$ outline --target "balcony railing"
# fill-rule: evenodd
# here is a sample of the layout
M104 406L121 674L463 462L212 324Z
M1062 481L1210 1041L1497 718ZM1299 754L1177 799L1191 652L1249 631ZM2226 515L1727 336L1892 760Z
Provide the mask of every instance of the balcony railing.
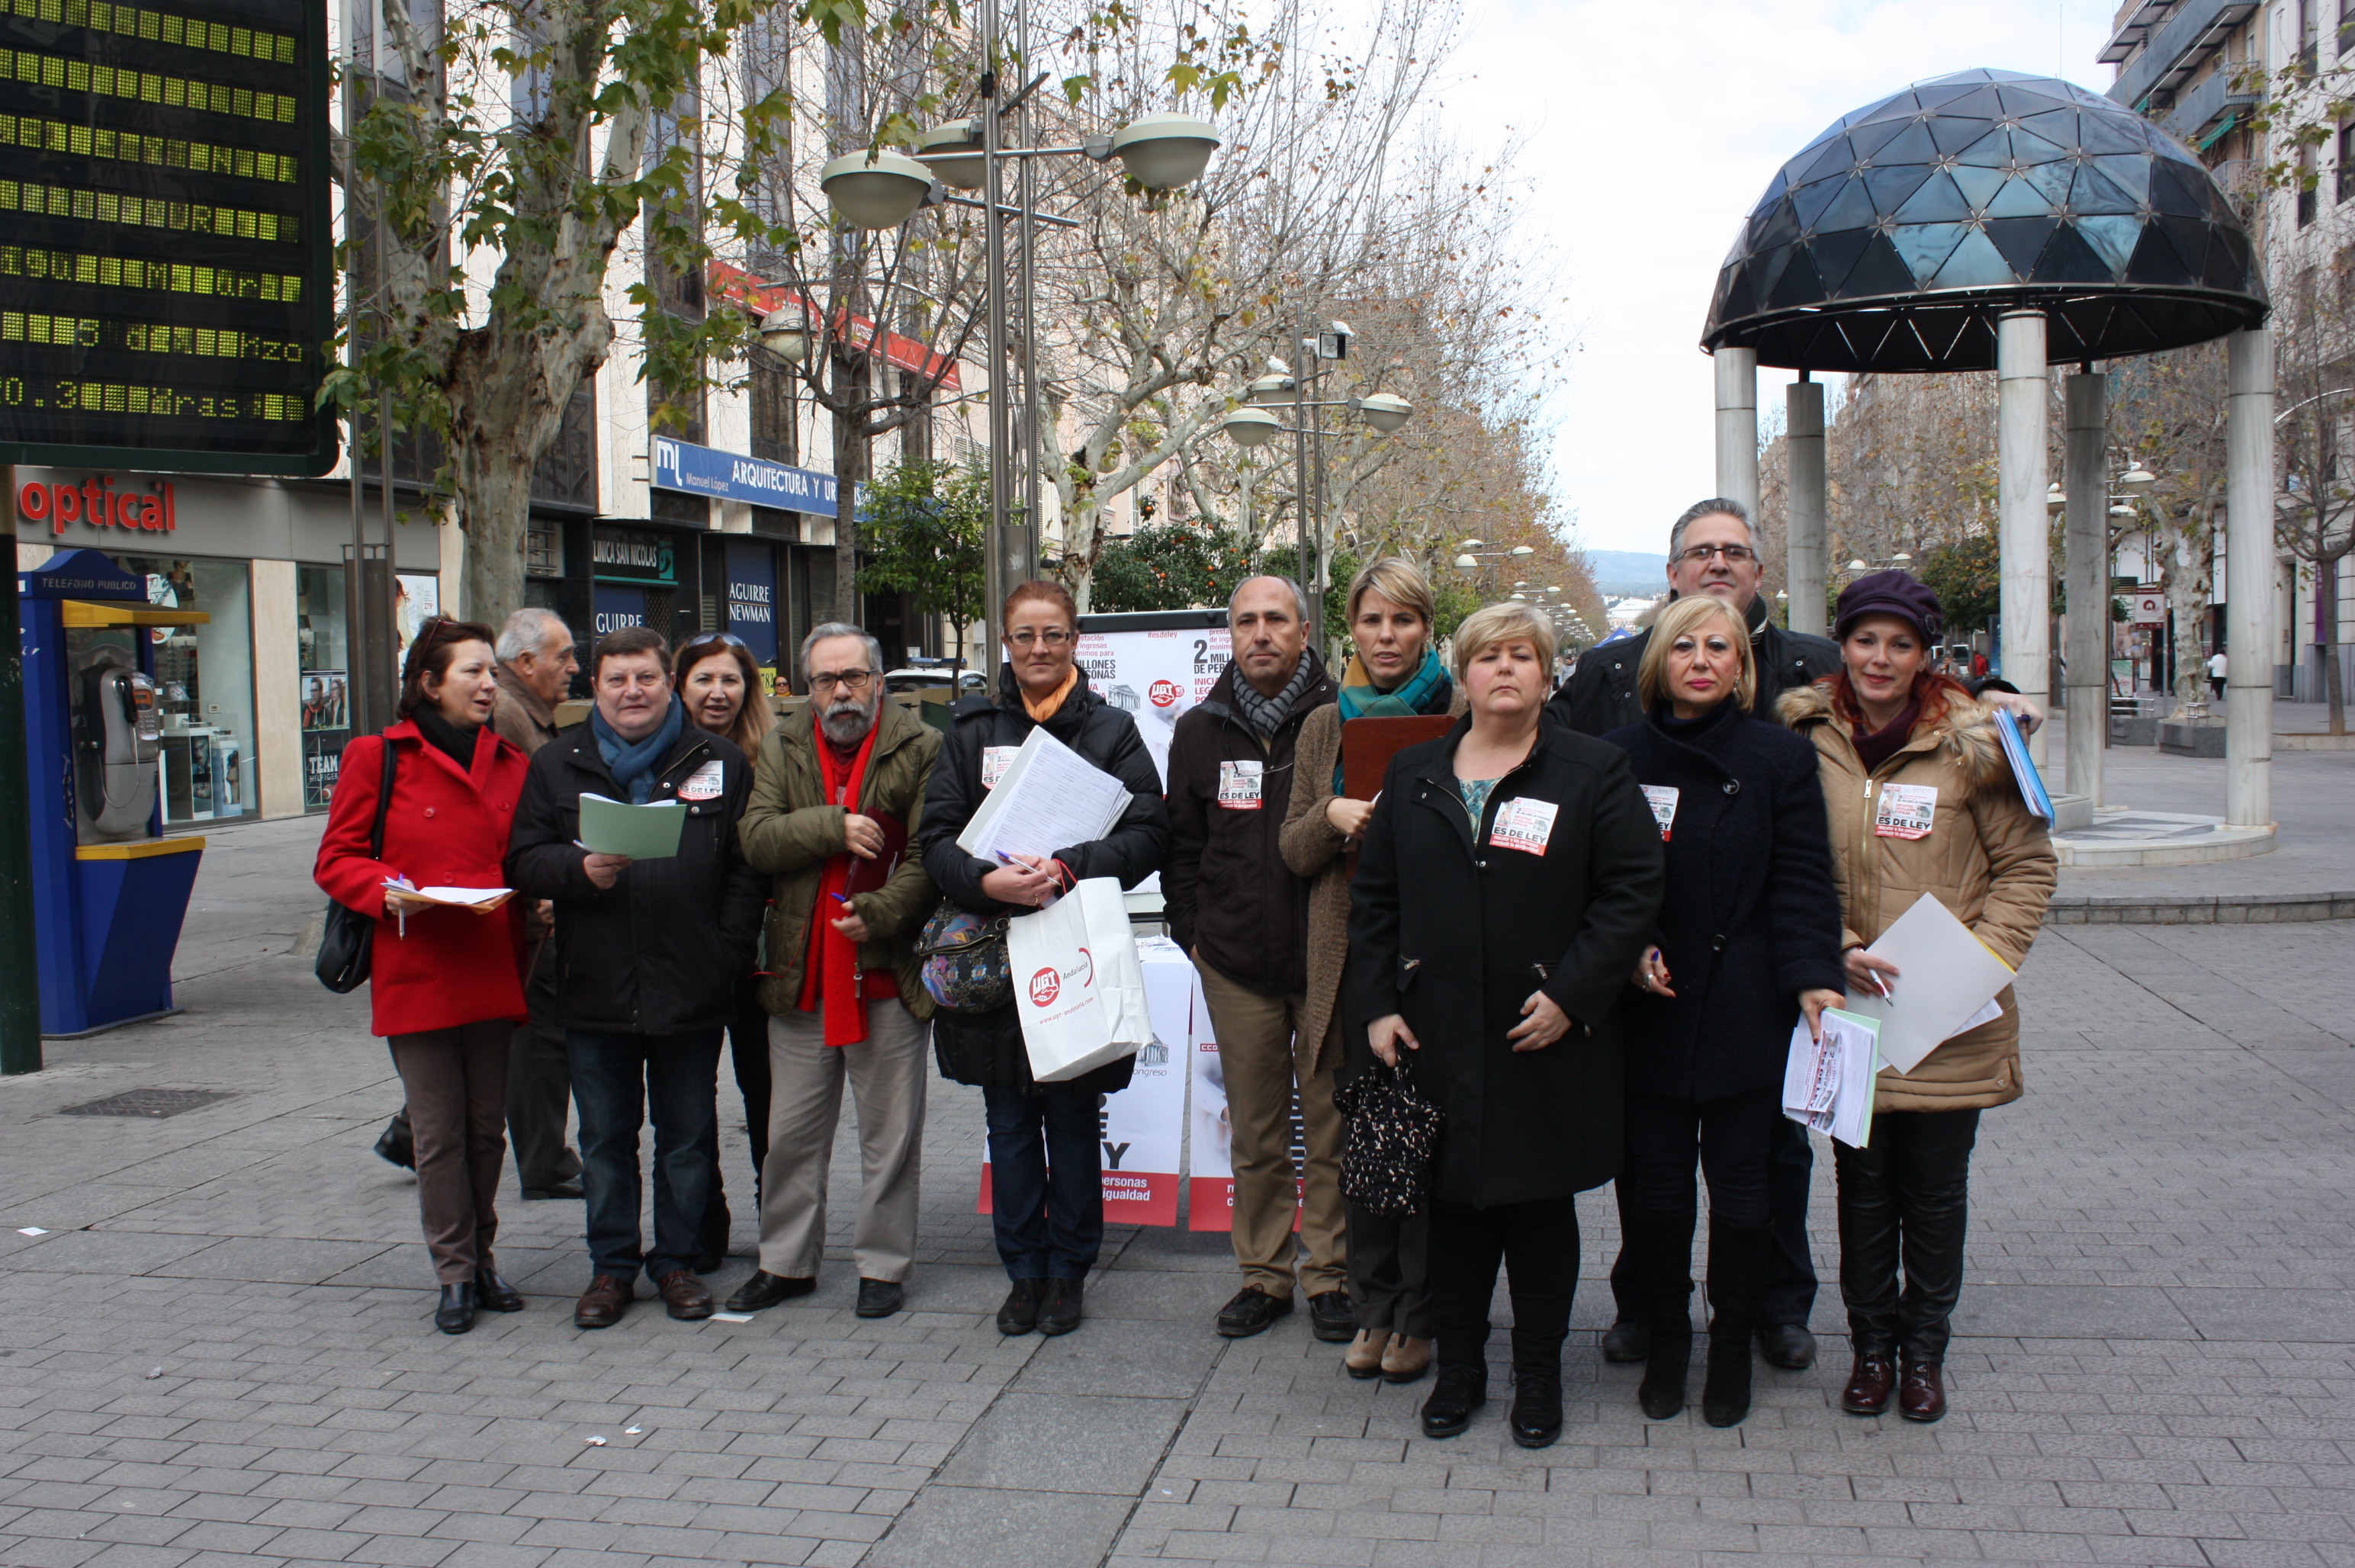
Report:
M2106 94L2114 101L2147 112L2154 94L2175 93L2200 65L2222 48L2235 29L2261 8L2255 0L2185 0L2166 21L2152 29L2142 52L2130 63Z

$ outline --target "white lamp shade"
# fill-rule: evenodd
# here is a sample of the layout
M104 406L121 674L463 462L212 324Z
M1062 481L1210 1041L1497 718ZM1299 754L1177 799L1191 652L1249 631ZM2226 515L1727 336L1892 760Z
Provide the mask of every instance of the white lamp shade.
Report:
M1477 562L1475 557L1467 553L1456 555L1452 564L1460 571L1470 572L1476 570Z
M1359 410L1368 423L1379 432L1386 433L1397 431L1412 417L1412 407L1406 400L1389 393L1373 393L1359 399Z
M1224 434L1243 447L1253 448L1265 444L1280 432L1280 421L1276 416L1256 408L1242 408L1231 412L1223 423Z
M978 190L986 182L986 161L981 152L982 139L978 126L973 120L961 120L938 126L923 135L919 151L929 155L971 151L969 156L929 158L923 165L952 189Z
M1159 113L1146 116L1118 130L1113 137L1114 150L1130 177L1148 189L1170 189L1190 183L1202 175L1213 152L1222 144L1210 123L1197 117L1179 113Z
M1524 546L1511 548L1509 554L1514 557L1524 558L1530 556L1535 553L1533 547Z
M760 334L760 341L763 348L792 363L801 363L807 357L810 347L810 335L805 324L797 319L789 323L783 320L780 313L771 318L777 325L764 325Z
M2158 484L2158 476L2137 464L2119 478L2117 487L2126 494L2137 496L2147 493Z
M1261 404L1287 404L1295 400L1296 383L1290 375L1273 373L1254 379L1250 386L1248 395L1252 402Z
M822 167L820 186L837 215L851 227L868 229L891 229L907 221L922 208L933 176L925 165L900 153L878 152L851 154L830 161Z
M2111 517L2121 518L2130 518L2137 516L2137 509L2133 505L2122 502L2111 507L2108 510Z

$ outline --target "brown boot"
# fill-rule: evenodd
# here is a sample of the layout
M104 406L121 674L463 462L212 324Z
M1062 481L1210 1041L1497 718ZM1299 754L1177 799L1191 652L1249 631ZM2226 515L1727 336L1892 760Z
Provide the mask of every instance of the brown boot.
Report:
M1886 1412L1896 1379L1895 1362L1886 1352L1857 1351L1851 1373L1842 1395L1842 1408L1850 1414L1879 1415Z
M1936 1423L1946 1412L1946 1403L1940 1363L1908 1360L1903 1364L1898 1390L1899 1413L1906 1420L1920 1423Z
M1380 1376L1385 1348L1391 1338L1386 1330L1360 1328L1357 1332L1344 1358L1344 1369L1352 1379L1369 1380Z
M1390 1339L1381 1359L1382 1374L1387 1381L1400 1384L1412 1383L1421 1379L1429 1369L1432 1360L1432 1341L1428 1339L1392 1335Z
M577 1328L591 1329L606 1328L619 1323L633 1297L633 1285L611 1275L597 1275L576 1304L575 1321Z
M684 1268L672 1270L657 1282L657 1290L671 1317L680 1320L697 1320L710 1317L714 1309L713 1299L703 1280Z

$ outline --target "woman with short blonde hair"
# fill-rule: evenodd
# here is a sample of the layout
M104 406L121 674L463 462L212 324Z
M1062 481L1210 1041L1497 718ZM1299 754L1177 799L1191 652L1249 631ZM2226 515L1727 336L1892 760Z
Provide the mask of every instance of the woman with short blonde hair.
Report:
M1754 707L1757 670L1748 629L1740 613L1723 600L1702 594L1675 600L1660 613L1648 640L1637 672L1637 695L1647 714L1665 701L1668 684L1668 653L1680 637L1700 634L1711 621L1720 622L1740 657L1734 689L1745 714Z
M1435 620L1435 595L1425 574L1408 558L1392 556L1377 560L1360 570L1348 587L1347 603L1349 619L1354 623L1361 602L1369 592L1400 607L1418 613L1426 627Z
M1462 681L1471 665L1491 647L1517 641L1526 641L1534 648L1541 669L1550 673L1559 649L1555 632L1550 621L1528 603L1508 602L1486 606L1468 616L1456 629L1454 638L1454 662L1457 680Z

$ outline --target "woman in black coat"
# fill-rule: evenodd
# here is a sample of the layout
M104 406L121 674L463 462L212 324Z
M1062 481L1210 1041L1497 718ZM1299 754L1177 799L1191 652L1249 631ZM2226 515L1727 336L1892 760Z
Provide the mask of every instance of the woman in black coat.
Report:
M954 707L954 724L934 766L917 837L926 870L951 905L984 916L1020 914L1088 878L1114 877L1128 890L1158 869L1169 845L1169 827L1158 773L1132 718L1094 693L1076 662L1076 608L1060 584L1038 580L1017 586L1004 605L1003 635L1011 653L994 697L969 698ZM1068 1333L1082 1321L1082 1282L1097 1260L1103 1230L1099 1097L1127 1086L1134 1061L1125 1057L1069 1081L1039 1085L1032 1078L1014 1002L984 1014L937 1011L932 1023L936 1059L944 1078L984 1090L996 1246L1013 1286L996 1318L1001 1333ZM1025 739L1042 725L1052 737L1131 788L1130 805L1104 837L994 868L966 853L955 842Z
M1622 1054L1614 1012L1629 971L1653 932L1663 879L1661 843L1623 752L1543 719L1554 645L1550 625L1524 604L1499 604L1475 613L1455 632L1456 671L1471 710L1450 735L1399 752L1369 822L1352 895L1346 993L1377 1057L1391 1066L1408 1058L1415 1083L1444 1109L1428 1232L1439 1375L1421 1418L1426 1435L1455 1436L1486 1400L1487 1313L1500 1261L1508 1264L1514 1316L1512 1436L1526 1448L1550 1445L1561 1425L1560 1357L1580 1264L1574 1194L1613 1179L1621 1167Z
M1752 1339L1771 1250L1766 1180L1789 1041L1803 1009L1813 1028L1823 1007L1841 1005L1840 920L1815 750L1799 735L1749 714L1756 677L1747 629L1724 602L1704 595L1676 601L1655 625L1637 678L1649 720L1604 737L1626 751L1666 841L1668 877L1657 942L1637 964L1626 1009L1626 1167L1619 1179L1620 1213L1650 1346L1638 1399L1646 1415L1664 1420L1683 1411L1691 1342L1687 1300L1696 1210L1696 1148L1711 1199L1707 1276L1711 1316L1703 1416L1712 1426L1734 1425L1749 1412Z

